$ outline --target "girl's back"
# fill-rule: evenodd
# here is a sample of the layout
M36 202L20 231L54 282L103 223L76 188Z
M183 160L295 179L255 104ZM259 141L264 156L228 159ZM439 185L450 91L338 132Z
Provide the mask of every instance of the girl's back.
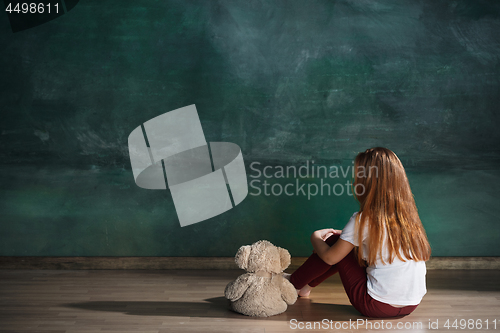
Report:
M355 160L356 175L354 185L359 190L355 192L360 205L360 213L353 216L344 229L340 238L350 242L358 247L357 252L358 262L362 265L367 265L368 286L368 293L375 299L382 302L395 305L409 305L418 304L426 292L425 281L426 269L425 262L430 256L430 248L425 231L419 217L414 199L404 167L398 157L391 150L380 147L376 147L359 154ZM363 233L358 232L363 229Z
M342 232L332 229L323 229L315 231L310 238L315 252L290 276L290 280L297 290L299 296L307 296L313 288L335 273L339 273L345 290L353 306L362 314L369 317L392 317L406 315L415 310L426 292L425 278L426 272L425 261L429 259L431 251L424 228L421 223L405 171L399 158L389 149L377 147L358 154L355 160L355 178L353 192L360 204L360 210L352 216Z

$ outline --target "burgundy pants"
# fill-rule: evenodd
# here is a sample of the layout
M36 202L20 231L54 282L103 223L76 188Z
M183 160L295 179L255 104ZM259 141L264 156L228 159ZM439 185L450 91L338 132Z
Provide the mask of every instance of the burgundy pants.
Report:
M314 287L318 285L332 275L338 272L347 295L352 305L364 316L378 318L387 318L407 315L414 311L417 305L406 306L401 308L396 308L389 305L373 299L367 292L367 277L366 268L359 265L353 249L346 257L336 264L332 266L327 264L315 253L310 256L303 265L296 270L290 277L290 282L294 285L296 289L300 289L307 285ZM331 246L339 239L340 235L332 235L325 242Z

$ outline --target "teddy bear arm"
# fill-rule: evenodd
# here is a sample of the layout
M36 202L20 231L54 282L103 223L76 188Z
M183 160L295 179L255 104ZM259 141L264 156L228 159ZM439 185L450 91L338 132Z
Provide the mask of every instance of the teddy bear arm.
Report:
M281 286L282 298L287 304L291 305L295 303L297 299L297 292L294 286L287 280L283 278L283 282Z
M250 285L249 279L249 275L248 274L244 274L240 276L236 279L236 280L228 284L225 289L225 297L231 301L235 301L241 298Z

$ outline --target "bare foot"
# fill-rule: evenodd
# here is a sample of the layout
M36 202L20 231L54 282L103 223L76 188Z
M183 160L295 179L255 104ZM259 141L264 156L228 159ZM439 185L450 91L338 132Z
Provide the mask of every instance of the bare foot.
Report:
M307 285L302 288L303 289L297 290L298 296L303 297L308 297L313 287L311 287L308 285Z
M301 289L300 290L296 289L298 296L303 297L308 297L313 287L310 287L308 284ZM285 273L283 271L282 275L284 278L290 281L290 278L291 274Z

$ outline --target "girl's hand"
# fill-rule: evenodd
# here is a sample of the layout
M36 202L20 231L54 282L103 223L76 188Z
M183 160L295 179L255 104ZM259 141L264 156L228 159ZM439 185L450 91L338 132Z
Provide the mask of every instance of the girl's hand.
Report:
M323 229L315 231L311 236L311 243L313 238L321 239L322 241L326 241L330 236L335 234L340 235L342 232L342 230L338 230L329 228L325 229ZM313 253L316 253L316 250L313 250Z
M320 239L324 241L332 235L336 234L339 235L342 233L342 230L338 230L329 228L325 229L318 230L313 233L313 237L319 238Z
M334 234L334 230L332 229L328 229L331 230L327 232L323 234L322 233L321 239L324 241L332 235Z
M332 235L335 234L335 230L333 229L327 228L329 229L324 229L318 230L313 233L314 238L318 238L324 241L325 240Z

